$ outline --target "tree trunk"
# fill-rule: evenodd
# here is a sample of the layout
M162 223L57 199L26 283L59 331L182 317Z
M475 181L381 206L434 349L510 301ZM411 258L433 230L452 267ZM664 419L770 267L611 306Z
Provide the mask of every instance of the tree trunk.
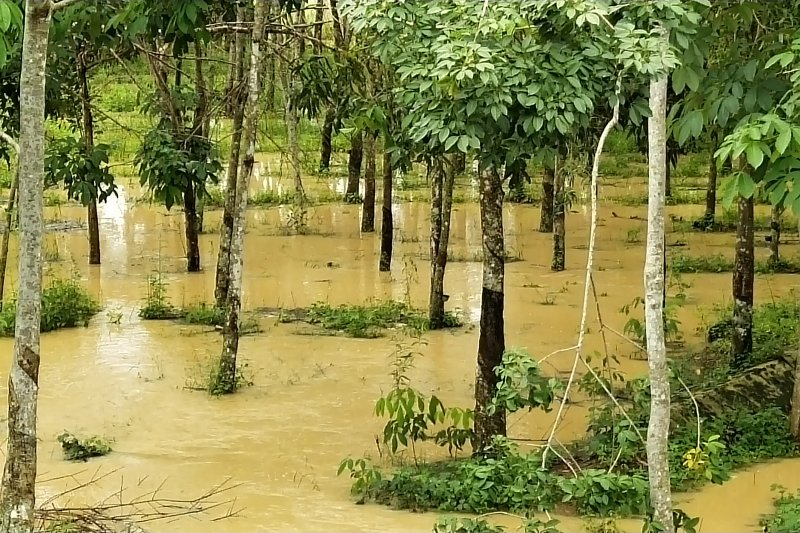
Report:
M227 50L229 64L226 76L226 82L223 93L225 100L225 112L227 116L232 117L235 112L236 107L233 103L232 95L237 83L240 79L236 68L239 62L237 40L231 41L228 35L226 41Z
M33 531L35 502L35 482L37 470L37 410L40 345L42 274L43 209L45 120L45 80L51 10L51 0L26 0L20 80L19 201L20 222L19 243L19 289L17 298L14 349L8 384L8 422L7 449L0 501L2 531L10 533L28 533Z
M774 266L778 265L780 261L779 250L779 245L781 233L781 217L784 210L779 206L773 206L771 211L770 230L770 239L769 246L770 252L769 263Z
M539 231L545 233L553 232L554 228L554 193L555 173L554 169L545 167L543 177L542 188L541 214Z
M223 346L220 359L219 378L216 389L218 393L232 393L236 391L237 361L239 338L239 316L241 309L241 300L244 242L244 231L249 184L253 171L255 156L257 124L259 112L259 100L260 88L259 71L261 64L261 48L268 0L253 0L255 9L252 37L252 47L247 99L243 130L243 141L247 147L241 171L238 176L235 213L230 255L230 279L226 304L226 315L223 330Z
M457 175L463 174L466 170L466 154L462 152L459 152L453 156L453 160L454 172Z
M318 0L317 4L315 7L315 21L313 31L313 36L314 38L313 45L314 55L322 55L322 48L323 28L324 22L325 0Z
M195 187L193 183L189 181L184 192L184 206L185 232L187 252L187 272L200 272L200 258L199 241L197 221L196 204Z
M651 116L648 120L648 140L649 184L647 244L644 274L645 302L645 322L651 397L646 449L650 488L650 498L655 520L663 524L665 532L676 533L672 516L672 504L668 455L668 443L670 416L670 390L664 331L663 310L665 222L664 224L667 167L666 146L666 119L667 75L661 75L650 83L650 102Z
M203 66L203 62L205 59L205 52L202 42L198 40L195 43L195 82L197 98L193 128L193 134L205 138L209 138L210 120L208 94ZM195 217L196 234L201 234L203 231L205 198L206 194L205 181L200 188L196 190Z
M391 268L393 241L393 218L392 207L393 185L393 173L391 163L391 155L387 150L388 143L385 139L383 161L382 200L381 243L379 271L384 272L389 272Z
M715 217L716 207L717 179L717 162L714 155L718 146L715 145L712 149L709 164L709 172L706 195L704 220L712 223Z
M671 158L667 157L667 163L665 169L665 197L672 197L671 183L672 165L670 164Z
M9 245L10 237L15 217L14 216L15 204L18 187L19 173L19 168L17 163L14 171L13 178L10 189L8 202L6 208L6 230L3 235L2 240L2 245L0 245L0 311L3 307L4 299L4 291L7 268Z
M343 50L345 46L345 40L344 29L337 6L338 2L337 0L329 0L333 23L333 28L334 42L336 50L339 51Z
M223 309L227 300L228 289L230 281L230 250L233 231L235 206L237 196L236 192L242 139L242 132L245 102L244 71L245 43L246 38L244 34L236 32L235 45L237 49L237 80L235 84L236 89L231 96L234 107L233 120L233 131L226 180L226 196L220 231L220 239L215 282L215 300L217 308ZM245 21L244 7L237 7L237 21Z
M362 210L361 232L375 232L375 208L376 186L376 146L377 136L370 133L366 137L364 145L366 157L366 165L364 177L365 183L365 195Z
M321 133L320 165L319 167L320 171L326 171L330 169L330 165L332 150L333 124L334 126L335 113L333 108L329 107L326 112L323 127Z
M446 269L451 221L452 197L455 174L452 163L439 159L433 161L431 188L432 205L431 210L431 239L430 243L431 277L431 282L429 302L429 315L430 329L442 329L445 325L445 313L444 278Z
M738 215L736 249L733 277L734 322L733 341L733 367L738 368L745 367L752 349L752 322L754 283L754 211L753 198L740 198L738 200Z
M480 202L483 262L483 281L477 367L475 386L475 416L474 420L475 440L472 447L476 453L482 453L491 442L492 435L506 435L506 411L499 409L490 415L487 409L496 393L498 380L494 370L501 362L505 350L504 327L504 270L503 197L502 181L496 168L482 168L480 172Z
M93 117L87 69L84 49L80 47L77 54L77 70L80 87L80 95L82 114L83 138L87 155L92 154L94 147L94 140ZM89 244L89 265L101 265L101 257L99 231L99 225L97 205L97 198L92 196L87 205L87 217Z
M800 350L797 351L795 364L793 392L791 401L790 424L791 433L796 442L800 442Z
M291 73L288 64L283 71L284 79L284 94L285 112L287 128L287 138L289 146L295 194L294 201L295 205L302 211L305 206L305 194L302 181L299 139L299 119L296 107L293 105L292 98L295 80L292 79ZM289 56L293 57L295 52L295 48L293 44L287 43L286 47L290 49ZM300 217L304 220L304 216Z
M359 198L359 186L362 166L363 152L363 134L359 131L353 135L351 142L351 148L349 153L348 172L348 179L345 197L346 201L356 203Z
M554 171L553 204L554 202L553 223L553 254L551 270L555 272L559 272L565 270L565 221L566 217L565 186L565 177L563 172Z

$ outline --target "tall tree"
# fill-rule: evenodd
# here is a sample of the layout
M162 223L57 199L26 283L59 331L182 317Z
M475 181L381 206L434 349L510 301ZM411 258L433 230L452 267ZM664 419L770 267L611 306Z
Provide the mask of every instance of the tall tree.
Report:
M376 189L376 155L377 134L367 133L365 141L365 149L366 163L364 176L365 188L364 200L362 206L361 232L375 232L375 211Z
M541 210L539 231L543 233L550 233L554 231L554 198L555 170L550 166L545 166L543 172Z
M42 280L43 200L45 145L45 83L48 42L52 12L58 5L49 0L27 0L25 6L20 87L19 194L20 219L19 250L19 286L17 299L14 350L8 384L8 431L7 450L0 499L0 519L2 530L11 533L28 533L33 531L35 503L35 484L37 468L37 420ZM7 28L12 22L11 17L20 17L17 5L4 1L1 13L7 13L2 22Z
M664 531L674 533L668 454L668 444L670 413L670 390L664 331L663 311L665 233L664 208L665 204L667 156L666 151L666 121L667 73L659 73L650 84L650 103L651 115L648 121L648 140L649 186L647 240L647 248L644 272L646 337L651 392L650 413L646 447L650 488L650 498L655 520L661 523Z
M445 327L445 308L444 278L447 262L451 220L452 202L455 172L453 162L441 156L432 157L429 169L429 177L431 185L431 204L430 219L431 223L430 242L431 279L429 303L429 320L431 329L439 329Z
M733 296L733 365L739 368L745 366L752 351L752 316L753 308L755 267L754 262L754 202L752 194L750 197L740 196L737 201L737 221L736 248L732 286Z
M247 101L245 110L242 141L247 148L238 177L236 188L236 202L230 252L230 277L225 310L225 321L223 329L223 346L220 360L219 381L216 385L217 393L234 393L237 385L237 361L239 342L239 319L241 307L242 274L243 268L244 236L249 185L255 161L256 136L259 112L260 79L259 72L262 61L261 45L263 40L267 8L267 0L254 0L254 21L251 40L251 54Z
M393 245L393 215L392 211L393 193L393 178L392 159L391 154L388 150L389 141L388 136L384 136L384 149L382 173L382 185L381 226L381 242L379 266L379 271L384 272L389 272L391 268Z
M566 175L563 171L559 172L557 163L553 185L553 202L554 206L553 211L552 225L553 239L553 252L551 270L555 272L559 272L565 270L565 259L566 249L565 242L566 234L565 229L567 205L566 188L565 180Z

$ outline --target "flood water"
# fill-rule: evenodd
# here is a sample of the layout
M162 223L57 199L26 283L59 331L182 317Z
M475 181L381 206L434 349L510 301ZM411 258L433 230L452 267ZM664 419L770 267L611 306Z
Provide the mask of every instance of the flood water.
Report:
M137 313L148 291L147 275L161 271L175 305L212 300L218 236L215 230L201 236L203 273L185 274L182 214L136 203L137 187L125 187L100 210L103 266L87 267L88 243L84 231L47 234L48 274L80 276L105 308L87 327L43 334L39 408L40 500L100 474L108 476L71 496L76 502L93 503L123 488L127 500L161 487L161 497L193 499L229 478L236 486L215 500L235 499L236 517L211 522L228 508L152 527L158 531L430 531L437 514L412 514L374 505L356 506L349 495L349 478L335 476L339 461L346 456L378 458L375 439L383 424L371 414L375 400L390 384L389 361L399 342L407 347L412 340L400 331L369 340L296 334L297 328L264 316L262 333L242 338L240 354L256 384L230 397L216 399L185 389L186 381L201 360L220 353L221 336L209 328L139 320ZM246 309L307 306L320 299L334 304L391 298L426 306L429 274L427 206L421 202L394 205L396 240L392 274L378 273L379 236L359 233L360 206L317 205L309 211L310 236L285 236L281 231L287 216L284 208L252 209L248 218L243 301ZM506 265L506 346L526 348L538 358L575 344L582 298L589 211L579 206L567 218L567 271L550 273L551 236L538 233L539 209L513 205L505 209L506 245L523 260ZM448 405L471 406L480 307L481 263L458 261L449 263L445 282L449 309L460 309L471 326L455 331L427 333L413 372L414 385L423 392L436 394ZM730 482L679 498L683 510L702 517L702 532L757 531L758 517L771 509L771 484L800 488L800 460L785 460L738 472ZM630 229L645 228L646 207L603 206L597 244L596 279L604 321L621 332L627 319L619 309L642 293L644 242L625 243ZM701 342L695 331L713 305L730 301L730 274L684 276L690 301L679 313L687 343ZM113 454L82 464L64 462L56 437L62 431L113 438ZM455 256L470 259L480 248L480 221L476 204L454 205L451 241ZM733 235L671 234L670 238L690 243L679 251L695 254L732 253ZM549 430L554 414L511 416L510 435L539 440ZM787 294L797 285L797 276L759 276L755 287L758 302ZM621 370L630 376L645 372L646 365L627 341L608 336L609 350L620 356ZM586 411L571 406L558 434L563 441L582 433ZM48 217L86 221L82 207L48 208ZM5 387L13 340L1 339L0 384ZM603 348L592 306L586 354ZM574 354L568 352L549 358L549 372L568 372ZM703 211L699 205L667 208L675 216L694 217ZM206 213L206 228L218 228L220 211ZM565 518L561 527L567 531L581 531L581 521ZM444 452L422 447L425 458L442 457ZM796 245L785 245L784 255L797 254ZM631 520L631 532L642 527ZM109 315L122 314L118 324Z

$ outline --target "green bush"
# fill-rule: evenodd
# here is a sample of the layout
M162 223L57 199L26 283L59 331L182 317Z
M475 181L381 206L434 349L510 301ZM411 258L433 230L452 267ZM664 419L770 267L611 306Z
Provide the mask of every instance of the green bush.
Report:
M61 444L64 455L67 460L74 461L86 461L92 457L104 456L111 452L112 450L108 442L98 437L90 437L83 440L68 432L65 432L57 437L57 441Z
M100 311L100 307L86 290L77 281L58 279L42 290L41 327L41 332L47 332L63 328L69 328L81 325L86 326L91 318ZM16 308L16 301L12 300L5 303L0 313L0 336L13 336L15 328Z
M773 503L775 510L773 514L763 518L760 522L766 532L773 533L795 533L800 531L800 491L793 493L788 493L784 487L776 487L779 492L779 496Z

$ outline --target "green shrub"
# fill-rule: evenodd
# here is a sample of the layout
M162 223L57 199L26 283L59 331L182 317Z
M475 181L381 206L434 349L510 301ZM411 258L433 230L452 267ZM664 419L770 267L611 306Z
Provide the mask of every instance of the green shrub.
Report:
M76 327L80 325L86 326L91 318L100 311L100 307L86 290L77 281L58 279L42 290L41 331L46 332L53 331L58 329ZM0 336L14 336L16 309L16 301L12 300L5 303L0 313Z
M800 491L793 493L788 493L784 487L775 487L779 492L779 497L775 499L773 503L775 510L772 514L763 518L760 522L766 532L773 533L795 533L800 531Z
M104 456L111 452L112 450L108 442L98 437L90 437L83 440L68 432L65 432L57 437L57 441L61 444L64 455L67 460L74 461L86 461L92 457Z

